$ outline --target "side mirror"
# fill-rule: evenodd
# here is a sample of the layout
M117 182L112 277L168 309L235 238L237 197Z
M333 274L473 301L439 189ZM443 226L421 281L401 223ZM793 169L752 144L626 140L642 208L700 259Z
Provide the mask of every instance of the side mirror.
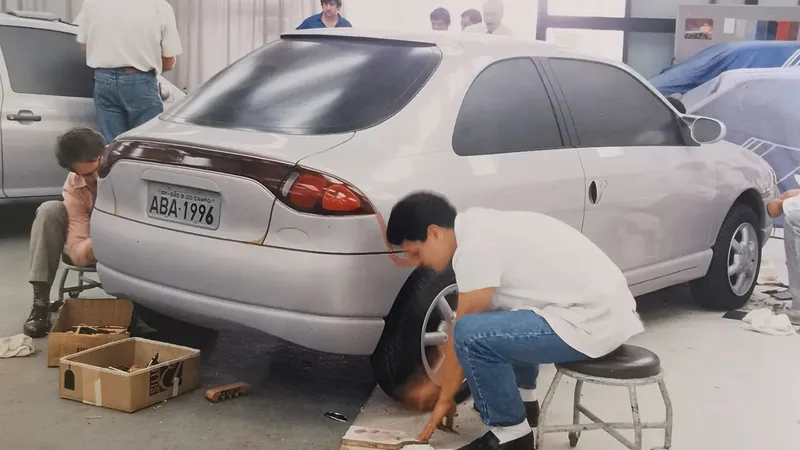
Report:
M164 86L163 85L163 84L159 82L158 87L161 99L165 102L169 101L172 97L172 93L170 89Z
M689 124L691 131L691 137L697 142L701 144L712 144L724 139L727 133L727 128L721 121L711 118L699 116L684 115L683 118Z

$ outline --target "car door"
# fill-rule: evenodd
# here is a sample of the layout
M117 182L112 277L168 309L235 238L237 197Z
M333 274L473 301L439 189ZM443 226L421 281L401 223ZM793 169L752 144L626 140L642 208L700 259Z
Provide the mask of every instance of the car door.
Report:
M711 206L717 192L717 174L715 165L705 156L702 148L692 140L676 112L633 73L611 64L571 58L547 58L548 73L559 85L560 99L571 117L570 124L586 174L588 200L582 232L602 248L625 272L631 285L685 271L700 265L709 257L708 244L713 218Z
M550 86L541 75L536 63L531 58L517 58L495 62L478 75L464 97L454 128L453 149L461 159L455 169L466 161L471 179L460 183L457 192L450 190L447 195L459 200L458 205L481 206L506 210L524 210L545 213L561 220L579 230L582 226L585 197L585 179L578 151L565 142L563 117L558 109ZM465 172L457 168L456 173Z
M54 154L57 137L69 129L78 126L88 126L97 130L93 100L93 72L86 66L85 57L73 34L52 30L11 26L0 26L0 51L6 67L0 66L0 80L3 86L2 116L0 116L0 130L2 134L2 189L7 197L59 196L68 172L58 166Z

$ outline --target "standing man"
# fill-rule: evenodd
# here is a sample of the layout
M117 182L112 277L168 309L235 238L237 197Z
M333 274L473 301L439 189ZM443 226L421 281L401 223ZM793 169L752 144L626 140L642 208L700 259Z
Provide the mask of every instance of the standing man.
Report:
M77 39L87 53L87 65L95 69L94 98L100 130L108 143L112 142L117 136L150 120L163 112L163 103L160 95L157 77L164 71L172 70L182 49L173 9L166 0L86 0L76 21L79 27Z
M63 188L63 201L49 201L39 206L31 231L29 269L29 280L33 289L33 305L30 315L23 327L24 334L33 338L43 337L50 331L50 292L64 251L71 265L83 267L93 264L95 259L89 232L89 221L96 197L98 173L106 142L102 135L90 129L80 128L66 133L57 140L56 158L60 166L70 171Z
M534 445L532 427L537 427L539 407L535 391L540 364L564 363L605 356L645 329L636 312L636 304L623 273L595 244L569 225L542 214L473 208L458 214L445 198L433 193L422 192L409 195L393 207L387 226L387 241L400 246L412 262L437 271L445 270L451 262L459 292L455 328L451 330L441 371L443 383L440 390L431 381L406 391L407 401L420 407L434 405L431 419L417 438L426 442L444 419L450 427L456 412L455 394L466 377L483 422L490 431L461 450L531 450Z
M789 290L792 295L792 307L784 312L794 325L800 325L800 210L789 207L789 203L799 201L800 189L787 190L779 198L767 203L768 214L775 219L786 212L783 223L784 241L789 282Z
M507 26L503 25L502 21L504 17L504 5L502 0L486 0L483 7L483 17L484 23L467 27L464 31L472 33L499 35L505 35L510 36L514 34Z
M322 13L311 16L304 20L297 28L297 30L326 28L347 27L352 27L352 25L348 20L341 16L340 11L343 5L342 0L321 0Z
M473 25L481 24L483 21L481 13L475 9L470 9L462 13L461 20L461 25L462 31L469 27Z
M449 31L451 23L451 17L449 11L443 7L439 7L432 12L430 16L431 28L435 31Z

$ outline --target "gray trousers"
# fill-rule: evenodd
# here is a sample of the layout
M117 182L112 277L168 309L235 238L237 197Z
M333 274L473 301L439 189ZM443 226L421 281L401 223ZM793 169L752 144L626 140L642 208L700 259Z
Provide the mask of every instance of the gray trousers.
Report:
M39 206L32 226L30 242L29 281L33 283L44 283L48 286L52 286L58 270L66 240L68 226L67 209L62 201L49 201Z
M789 289L793 298L792 308L800 311L800 212L792 212L784 217L783 225L787 270L788 268Z

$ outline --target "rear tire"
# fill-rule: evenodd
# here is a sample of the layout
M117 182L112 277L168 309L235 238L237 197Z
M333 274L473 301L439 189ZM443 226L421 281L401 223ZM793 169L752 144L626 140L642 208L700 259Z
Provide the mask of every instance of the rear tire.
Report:
M760 233L760 222L755 210L744 204L736 202L730 210L721 227L713 249L713 256L708 272L704 278L693 281L690 285L694 299L704 307L716 310L728 311L738 309L745 305L750 298L757 283L762 254L762 245ZM745 269L739 274L729 275L729 269L737 267L737 259ZM746 249L737 251L735 247L742 245L733 243L747 240ZM737 286L738 276L744 277L741 285Z
M420 375L428 376L422 358L422 343L423 325L433 302L442 291L455 284L455 273L449 268L440 273L421 268L413 272L401 289L389 314L386 318L384 332L371 359L374 375L378 384L385 393L395 400L402 401L404 387L414 377ZM460 403L467 399L470 394L465 382L454 399Z

